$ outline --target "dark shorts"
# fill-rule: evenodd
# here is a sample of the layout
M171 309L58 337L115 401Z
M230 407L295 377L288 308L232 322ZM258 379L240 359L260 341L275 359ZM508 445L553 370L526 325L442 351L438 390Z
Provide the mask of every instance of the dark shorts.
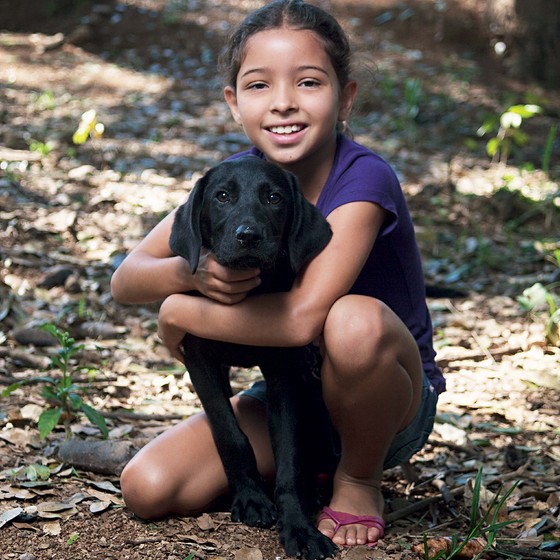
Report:
M423 447L432 431L436 410L438 394L424 373L421 404L415 417L407 427L396 435L390 447L384 463L384 468L391 468L406 462ZM248 389L239 394L254 398L265 404L267 400L265 381L257 381ZM337 434L328 417L325 417L325 432L330 434L329 438L332 443L332 452L335 457L340 455L340 446ZM317 382L317 389L320 393L320 384Z

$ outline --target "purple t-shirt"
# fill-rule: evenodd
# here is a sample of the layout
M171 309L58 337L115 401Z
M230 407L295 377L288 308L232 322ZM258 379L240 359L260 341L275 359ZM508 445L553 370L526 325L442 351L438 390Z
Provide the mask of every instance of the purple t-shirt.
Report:
M386 303L401 319L411 332L418 344L425 372L438 393L445 391L445 381L441 371L436 365L432 339L433 334L431 319L426 301L423 269L411 218L401 186L392 168L378 155L345 136L339 135L334 163L316 204L325 217L338 207L351 202L366 201L376 203L387 211L387 217L381 229L371 252L350 293L374 297ZM232 157L236 158L248 153L264 158L262 152L254 148Z

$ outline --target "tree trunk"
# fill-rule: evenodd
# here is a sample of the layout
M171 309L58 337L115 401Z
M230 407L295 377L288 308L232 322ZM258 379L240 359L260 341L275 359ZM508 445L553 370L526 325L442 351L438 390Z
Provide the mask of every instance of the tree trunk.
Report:
M538 80L544 84L552 87L560 85L560 0L487 0L488 21L492 35L505 43L512 69L517 77Z

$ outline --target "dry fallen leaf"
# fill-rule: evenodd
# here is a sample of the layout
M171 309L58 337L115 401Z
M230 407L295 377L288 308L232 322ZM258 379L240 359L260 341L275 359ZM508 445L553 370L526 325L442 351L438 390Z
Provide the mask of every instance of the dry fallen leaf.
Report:
M124 501L116 496L115 495L89 488L85 492L86 495L92 497L97 498L97 500L104 502L109 502L114 504L120 506L124 505Z
M6 524L7 523L16 518L23 512L23 508L19 507L17 507L6 511L1 514L0 515L0 528Z
M107 510L112 505L110 501L95 501L90 505L89 510L92 513L100 513Z
M13 522L12 525L15 528L19 530L26 530L34 532L39 532L40 530L37 526L30 523Z
M211 530L215 529L215 525L213 520L212 519L209 515L205 513L200 516L196 519L197 524L200 529L205 531L207 530Z
M56 536L60 535L61 531L61 526L59 521L47 521L41 525L42 529L45 534Z
M482 553L487 543L482 538L478 538L467 542L461 551L452 557L456 560L472 560L475 556L480 555L479 558L488 558L488 555ZM452 549L452 538L442 537L432 538L427 540L428 554L430 558L442 553L447 554L451 553ZM412 550L422 558L425 557L424 543L413 545Z
M235 552L234 559L237 560L263 560L263 555L260 549L256 548L242 547Z

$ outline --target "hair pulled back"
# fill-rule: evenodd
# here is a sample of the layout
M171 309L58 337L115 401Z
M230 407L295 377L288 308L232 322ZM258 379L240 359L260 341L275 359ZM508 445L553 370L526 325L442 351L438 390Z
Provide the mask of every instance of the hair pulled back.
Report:
M243 60L245 47L249 38L261 31L283 28L313 31L323 43L327 54L335 71L341 88L345 86L350 79L351 50L348 38L336 19L327 12L320 8L301 0L275 0L253 12L242 21L232 33L220 57L219 65L228 86L236 87L237 76Z

